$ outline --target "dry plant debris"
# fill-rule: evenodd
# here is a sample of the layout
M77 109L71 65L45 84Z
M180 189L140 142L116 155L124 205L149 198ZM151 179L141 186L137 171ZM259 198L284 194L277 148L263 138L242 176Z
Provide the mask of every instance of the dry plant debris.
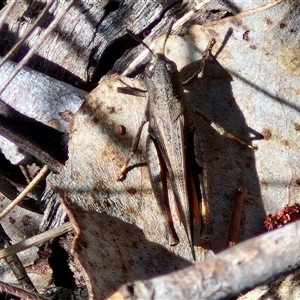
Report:
M284 208L276 212L274 215L270 214L267 216L264 222L264 225L268 231L275 230L273 229L279 228L291 222L295 221L300 220L300 205L297 203L296 203L289 205L290 204L285 205Z

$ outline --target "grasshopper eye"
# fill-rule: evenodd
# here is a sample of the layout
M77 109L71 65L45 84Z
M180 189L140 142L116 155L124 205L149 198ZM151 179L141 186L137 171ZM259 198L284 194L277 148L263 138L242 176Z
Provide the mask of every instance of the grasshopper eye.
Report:
M147 76L151 78L154 74L154 64L150 63L145 67L145 72Z
M175 63L170 61L166 63L166 66L167 70L171 73L175 73L177 71L177 67Z

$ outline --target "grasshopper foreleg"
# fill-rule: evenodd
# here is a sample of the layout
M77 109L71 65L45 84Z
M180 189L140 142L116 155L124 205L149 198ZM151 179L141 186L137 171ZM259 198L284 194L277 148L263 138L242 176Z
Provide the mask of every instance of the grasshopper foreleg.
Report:
M133 143L131 147L130 152L121 169L120 176L119 174L118 181L119 181L123 180L126 172L126 170L130 161L135 154L137 150L141 134L143 128L145 124L146 122L147 124L147 120L144 118L139 127L136 135L133 141Z
M216 41L214 38L210 40L207 46L207 47L203 53L202 57L200 61L200 68L189 78L181 83L182 86L186 86L190 84L195 81L195 80L203 77L205 65L207 59L210 53L213 46L216 42Z
M170 246L174 246L178 244L179 239L174 228L173 222L171 214L170 207L168 199L168 192L166 176L167 174L167 169L165 165L161 154L157 145L156 144L154 139L149 135L147 138L146 150L147 152L147 161L148 167L152 188L160 210L163 216L165 228L166 228L168 241Z
M119 87L118 86L117 91L124 94L131 95L139 97L146 97L147 90L140 89L138 88L132 87L125 82L120 78L118 78L118 81L124 85L126 87Z

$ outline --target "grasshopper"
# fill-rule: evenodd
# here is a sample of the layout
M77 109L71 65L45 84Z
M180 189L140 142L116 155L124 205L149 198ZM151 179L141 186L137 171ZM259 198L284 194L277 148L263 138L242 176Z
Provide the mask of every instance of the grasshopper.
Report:
M205 61L207 58L215 42L215 39L210 40L201 60L200 69L185 82L180 82L179 75L176 64L172 61L165 57L164 52L166 42L171 30L171 26L163 43L163 53L154 54L152 50L142 41L138 39L152 54L152 60L145 68L145 84L147 88L148 100L144 118L139 128L131 148L130 153L121 170L121 174L119 180L123 179L130 160L133 156L137 149L142 130L145 123L149 122L148 133L146 144L147 158L147 162L152 188L157 201L164 218L164 223L167 230L169 243L172 246L178 245L179 240L174 227L169 205L167 188L166 173L168 175L175 198L176 207L179 218L185 229L188 241L193 250L193 245L192 228L199 220L200 209L198 200L196 196L196 192L187 158L188 138L188 132L186 114L183 103L183 91L182 86L189 84L197 78L203 75ZM218 132L223 135L236 140L252 149L255 147L245 143L229 133L225 131L222 127L206 118L199 110L194 108L193 112L198 114ZM209 210L206 204L206 216L202 220L206 224L200 224L206 228L200 230L204 232L204 237L210 237L210 224L208 216Z

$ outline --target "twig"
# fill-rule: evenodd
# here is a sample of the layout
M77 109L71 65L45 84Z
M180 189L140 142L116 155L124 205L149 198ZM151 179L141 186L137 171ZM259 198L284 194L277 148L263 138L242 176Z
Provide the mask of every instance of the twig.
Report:
M27 239L11 246L7 248L0 250L0 259L13 255L17 253L25 250L33 246L35 246L43 243L63 234L73 229L73 225L69 222L66 222L66 223L56 228L47 231Z
M22 201L25 196L26 196L28 192L30 192L49 170L48 166L45 165L37 175L25 189L20 193L18 197L16 197L0 214L0 220L14 208L18 203Z
M244 16L251 15L255 13L262 12L271 9L271 8L280 4L286 0L276 0L272 2L265 5L264 5L251 9L240 12L238 14L231 16L218 20L214 20L206 23L201 26L202 28L209 27L216 24L220 24L232 21L236 21L244 17Z
M232 247L233 246L237 243L242 214L244 203L245 198L245 194L240 190L238 190L236 196L232 213L231 221L229 230L228 239L228 247Z

